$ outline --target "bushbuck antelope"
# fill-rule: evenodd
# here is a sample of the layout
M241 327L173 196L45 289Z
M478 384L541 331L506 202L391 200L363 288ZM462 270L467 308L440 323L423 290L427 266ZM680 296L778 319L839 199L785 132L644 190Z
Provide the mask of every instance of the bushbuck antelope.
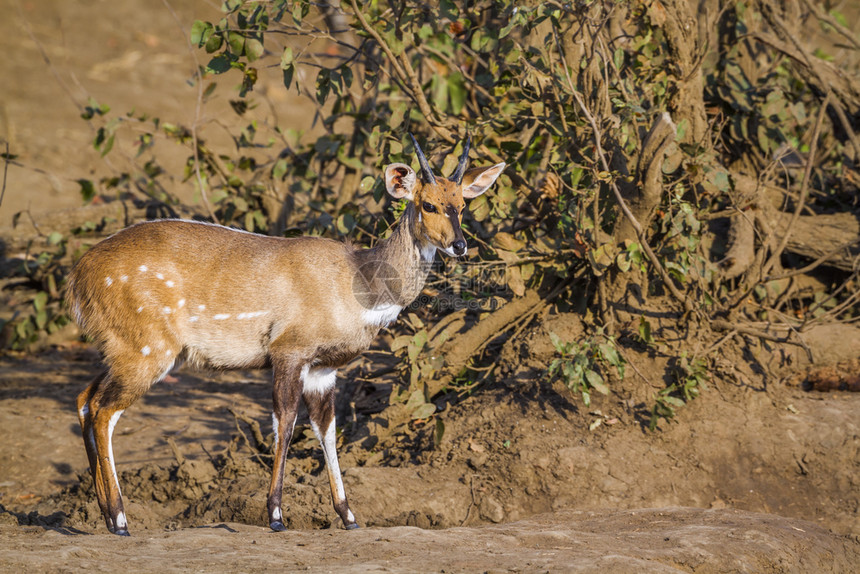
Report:
M504 170L505 164L467 170L469 140L450 179L435 176L417 142L412 138L421 168L419 175L405 163L388 164L383 175L389 195L410 200L393 234L369 250L315 237L279 238L259 235L212 224L179 220L160 220L133 225L98 243L79 260L68 278L67 304L78 324L101 348L106 368L77 398L77 408L98 502L109 531L127 537L128 527L112 450L112 433L121 413L182 361L220 369L273 367L274 462L267 502L270 529L284 531L281 503L285 462L300 399L304 399L313 429L323 448L334 508L348 530L358 526L347 502L337 458L334 395L336 369L367 349L381 328L390 324L420 293L437 249L451 256L463 256L467 249L461 226L464 198L474 198L487 190Z

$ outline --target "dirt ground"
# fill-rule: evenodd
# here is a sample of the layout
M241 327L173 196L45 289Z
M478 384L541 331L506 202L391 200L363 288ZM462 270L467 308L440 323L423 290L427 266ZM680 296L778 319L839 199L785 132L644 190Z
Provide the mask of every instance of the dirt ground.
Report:
M500 354L502 378L441 406L445 432L439 440L432 422L393 426L380 412L393 380L368 377L379 369L371 358L357 361L339 375L338 418L343 429L339 444L346 489L362 529L350 532L340 529L330 502L321 454L304 417L300 418L288 463L284 509L288 532L277 534L265 527L266 464L244 419L257 421L268 434L271 390L267 372L208 373L180 370L125 413L117 425L114 446L133 538L108 535L96 504L74 408L74 397L98 371L98 354L75 341L73 330L38 354L0 356L0 570L81 571L119 564L132 571L244 571L278 567L288 570L339 571L850 572L860 568L860 393L806 391L800 385L807 367L800 351L725 344L722 365L702 397L680 411L677 422L647 431L648 396L662 386L667 360L646 352L629 354L636 371L587 409L560 384L547 382L544 373L552 354L550 331L571 340L581 333L581 320L574 315L551 315ZM120 111L134 108L171 117L191 117L196 93L184 83L193 67L182 33L194 18L212 18L217 7L205 2L176 3L179 26L163 3L125 2L3 2L0 44L12 57L0 60L0 133L18 155L0 211L0 228L9 225L15 212L29 208L37 222L41 211L81 205L75 179L96 177L106 167L89 144L92 135L76 108L90 94ZM856 329L847 328L811 342L819 361L849 371L860 347ZM279 122L308 127L299 110L272 88L268 96L283 111Z

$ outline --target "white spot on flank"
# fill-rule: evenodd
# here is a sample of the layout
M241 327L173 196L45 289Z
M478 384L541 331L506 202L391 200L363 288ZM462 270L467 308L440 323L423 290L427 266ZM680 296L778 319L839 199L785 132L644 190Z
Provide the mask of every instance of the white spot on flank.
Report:
M165 284L168 288L172 288L175 284L173 281L169 280L165 282Z
M144 346L141 350L142 355L147 356L151 353L151 348L148 346Z
M264 315L268 313L268 311L257 311L253 312L246 312L240 313L235 317L238 319L249 319L257 317Z
M386 304L362 311L362 320L368 325L381 326L386 326L395 320L402 309L400 306L392 304Z
M110 277L106 277L105 280L106 285L109 287L112 285L113 281L114 280Z
M200 311L204 311L206 308L206 306L204 305L198 305L198 310Z
M142 265L137 269L141 272L146 272L148 269L146 265Z
M168 348L165 352L165 355L168 356L172 355L172 351L169 349Z
M142 306L137 308L137 313L141 313L143 309L143 307Z
M164 307L163 309L163 313L166 314L170 314L172 313L172 309L169 307Z
M186 299L180 299L177 303L177 307L180 308L184 307L186 301L184 300Z
M188 322L196 322L200 319L199 318L198 316L190 316L188 320L190 321Z
M126 275L122 275L120 278L121 281L123 282L127 282L128 280L128 276Z
M231 316L228 314L217 314L213 316L214 321L215 320L222 320L227 319Z
M156 273L156 278L160 280L162 280L164 279L164 275L160 273Z

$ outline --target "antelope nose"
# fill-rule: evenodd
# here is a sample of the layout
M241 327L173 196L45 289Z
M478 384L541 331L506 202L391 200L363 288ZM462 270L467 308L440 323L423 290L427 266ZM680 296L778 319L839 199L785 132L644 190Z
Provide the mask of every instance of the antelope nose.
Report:
M461 239L457 239L452 245L453 251L457 256L461 256L465 254L467 246L465 240Z

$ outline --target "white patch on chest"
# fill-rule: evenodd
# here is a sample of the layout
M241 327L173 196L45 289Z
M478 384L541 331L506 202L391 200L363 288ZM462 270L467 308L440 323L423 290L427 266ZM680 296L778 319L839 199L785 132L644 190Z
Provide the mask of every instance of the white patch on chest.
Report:
M368 325L383 327L388 325L394 321L402 309L402 307L394 304L388 304L375 307L362 311L362 320Z
M426 262L433 262L437 248L432 245L426 245L421 248L420 252L422 260Z
M303 384L303 393L315 393L324 394L334 386L336 382L336 370L328 367L312 368L305 366L302 370L301 377Z

